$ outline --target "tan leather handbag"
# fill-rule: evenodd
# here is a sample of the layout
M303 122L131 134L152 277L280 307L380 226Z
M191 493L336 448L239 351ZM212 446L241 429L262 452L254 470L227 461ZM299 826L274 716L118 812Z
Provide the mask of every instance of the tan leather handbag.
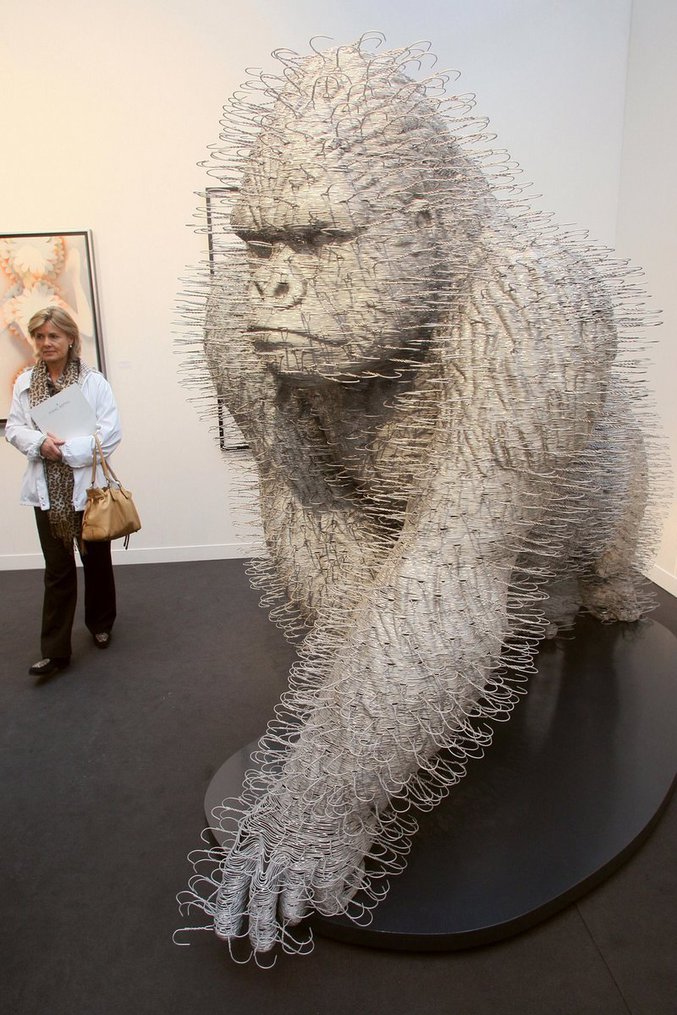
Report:
M91 485L87 491L87 502L84 510L82 532L82 538L86 541L106 541L127 536L141 529L141 522L130 492L124 489L105 459L98 436L95 435L95 447L93 452ZM97 459L100 459L107 484L103 487L95 486Z

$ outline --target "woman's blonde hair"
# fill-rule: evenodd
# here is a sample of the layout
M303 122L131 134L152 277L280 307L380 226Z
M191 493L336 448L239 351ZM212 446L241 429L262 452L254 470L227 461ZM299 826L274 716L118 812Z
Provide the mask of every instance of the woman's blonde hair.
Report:
M50 321L58 328L67 335L71 342L71 346L69 350L69 359L79 358L81 350L81 340L79 330L75 321L67 311L56 305L52 305L36 312L30 319L27 326L29 334L33 339L36 331L46 323Z

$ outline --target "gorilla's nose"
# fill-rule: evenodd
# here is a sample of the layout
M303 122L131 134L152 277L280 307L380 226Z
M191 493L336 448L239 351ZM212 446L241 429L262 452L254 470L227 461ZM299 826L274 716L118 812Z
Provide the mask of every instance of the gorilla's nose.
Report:
M272 308L289 309L302 301L305 295L307 286L305 280L294 272L290 264L286 263L278 264L274 266L266 264L257 269L251 278L250 293L255 306L260 300Z

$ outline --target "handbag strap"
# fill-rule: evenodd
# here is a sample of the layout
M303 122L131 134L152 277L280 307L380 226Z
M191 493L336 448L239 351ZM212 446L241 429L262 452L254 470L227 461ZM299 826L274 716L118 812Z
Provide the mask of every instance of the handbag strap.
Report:
M105 478L108 486L110 486L111 478L119 487L121 484L113 470L105 458L98 434L94 433L95 446L93 450L92 463L92 472L91 487L95 485L96 476L97 458L100 458L101 463Z

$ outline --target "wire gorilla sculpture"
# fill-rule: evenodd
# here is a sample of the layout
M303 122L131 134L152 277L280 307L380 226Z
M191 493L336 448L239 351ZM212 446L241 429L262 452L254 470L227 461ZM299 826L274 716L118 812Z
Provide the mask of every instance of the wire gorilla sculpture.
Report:
M652 439L636 366L637 340L618 337L641 324L641 293L627 268L579 235L567 235L522 206L510 163L491 149L468 96L445 94L446 77L414 77L426 47L380 52L366 40L303 56L279 51L280 75L258 74L227 105L215 172L230 196L220 228L224 256L194 286L193 312L206 323L204 349L211 379L251 449L268 556L254 568L277 622L301 638L289 688L268 726L239 800L226 802L214 819L234 831L231 848L210 847L193 856L196 873L182 901L205 910L217 934L229 942L248 935L253 953L304 947L291 929L312 911L363 918L387 889L387 877L403 868L417 808L430 808L463 776L468 759L482 753L491 740L491 722L507 718L533 668L539 641L570 625L581 605L603 621L635 621L646 607L637 574L650 554L652 530L640 526L647 504L647 442Z

